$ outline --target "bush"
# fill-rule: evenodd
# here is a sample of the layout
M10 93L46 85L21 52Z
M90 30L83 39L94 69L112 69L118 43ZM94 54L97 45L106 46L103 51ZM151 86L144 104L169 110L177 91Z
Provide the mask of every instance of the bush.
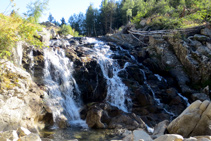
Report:
M60 35L64 35L65 36L69 34L75 37L79 37L79 33L73 29L72 28L70 25L63 24L58 32Z
M181 19L177 18L171 18L167 16L160 16L155 18L154 18L149 25L150 25L152 30L168 29L177 29L181 27L182 25Z
M11 55L11 51L13 47L15 47L17 42L23 40L32 45L41 47L42 46L44 44L37 39L33 37L35 36L39 36L37 33L38 30L41 30L41 26L37 24L34 24L24 19L23 19L17 15L15 13L9 16L6 16L0 13L0 58L2 58L6 59Z

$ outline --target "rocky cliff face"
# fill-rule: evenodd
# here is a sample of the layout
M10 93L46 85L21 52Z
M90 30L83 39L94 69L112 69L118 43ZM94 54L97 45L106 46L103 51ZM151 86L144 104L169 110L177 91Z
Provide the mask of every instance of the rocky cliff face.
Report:
M113 35L108 37L108 39L116 42L122 45L124 44L123 40L125 39L125 41L130 40L130 41L126 43L131 43L126 47L133 46L133 49L130 49L132 54L140 61L144 64L151 70L162 75L170 74L173 78L177 80L177 85L179 86L182 93L189 97L197 91L195 90L205 93L209 96L210 90L208 90L210 86L210 79L211 81L210 74L211 74L210 65L211 61L210 60L211 48L210 50L211 39L210 35L211 29L209 28L201 27L193 32L186 34L185 32L179 33L174 33L173 36L167 36L161 37L163 36L157 34L148 36L145 35L143 39L144 43L137 41L138 37L135 37L130 34L119 34ZM182 40L180 36L186 36ZM141 40L142 36L139 37Z
M43 121L48 112L46 111L45 106L43 100L44 95L44 91L42 90L33 82L31 77L29 73L22 69L15 66L11 62L7 62L3 60L1 60L1 68L0 101L0 125L1 123L0 129L1 131L14 130L21 126L27 128L31 131L37 133L38 129L42 129L45 126L42 121Z

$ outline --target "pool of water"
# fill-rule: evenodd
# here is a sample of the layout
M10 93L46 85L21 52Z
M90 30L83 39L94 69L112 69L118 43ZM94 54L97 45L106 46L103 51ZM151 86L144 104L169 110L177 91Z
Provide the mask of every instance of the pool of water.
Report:
M125 132L123 130L119 130L103 129L87 129L73 128L70 128L66 129L61 129L49 130L45 130L41 131L41 137L51 139L54 141L66 141L78 139L76 140L80 141L106 141L115 140L119 140L123 139L123 135L121 135Z

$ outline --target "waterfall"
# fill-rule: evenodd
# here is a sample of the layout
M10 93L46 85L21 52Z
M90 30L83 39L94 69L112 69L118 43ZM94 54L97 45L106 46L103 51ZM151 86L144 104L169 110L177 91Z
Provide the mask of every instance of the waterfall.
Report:
M107 45L102 42L95 40L91 38L88 38L88 42L91 43L95 43L93 57L97 57L98 61L99 64L103 73L104 77L107 81L107 95L106 100L112 105L117 107L125 112L128 112L132 101L131 100L128 96L127 98L128 87L123 83L121 79L118 75L118 73L126 68L129 64L130 63L125 63L124 67L121 69L117 61L111 58L111 55L114 53L110 50L110 46ZM111 74L108 72L112 72L112 76L108 75ZM112 67L112 71L111 69Z
M185 102L187 107L191 105L190 104L187 98L183 96L181 95L183 94L177 93L179 97L181 97Z
M190 104L187 98L182 95L183 94L177 93L179 97L183 99L185 102L187 107L191 105ZM161 81L164 80L167 84L167 80L158 74L154 74L160 82Z
M64 56L66 55L65 54L64 50L60 49L50 48L45 48L44 51L45 68L44 69L44 82L48 89L48 102L53 113L54 120L56 123L57 117L58 119L61 115L65 115L70 125L78 124L82 126L86 126L85 121L80 120L79 108L77 107L81 106L76 104L73 91L77 92L77 94L81 94L76 83L72 75L73 67L73 62L70 62L68 58Z

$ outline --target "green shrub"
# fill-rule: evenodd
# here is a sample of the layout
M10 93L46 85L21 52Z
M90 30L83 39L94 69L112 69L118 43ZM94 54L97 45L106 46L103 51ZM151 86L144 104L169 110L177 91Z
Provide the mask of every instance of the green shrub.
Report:
M15 14L13 14L9 16L5 16L5 15L0 13L0 58L2 58L6 59L11 55L11 51L13 47L15 47L17 42L23 40L32 45L41 47L44 44L37 39L33 37L35 36L38 36L37 31L41 30L42 29L40 25L32 23L27 20L23 19Z
M60 35L64 35L65 36L69 34L75 37L79 37L79 33L73 29L72 28L70 25L63 24L58 32Z

